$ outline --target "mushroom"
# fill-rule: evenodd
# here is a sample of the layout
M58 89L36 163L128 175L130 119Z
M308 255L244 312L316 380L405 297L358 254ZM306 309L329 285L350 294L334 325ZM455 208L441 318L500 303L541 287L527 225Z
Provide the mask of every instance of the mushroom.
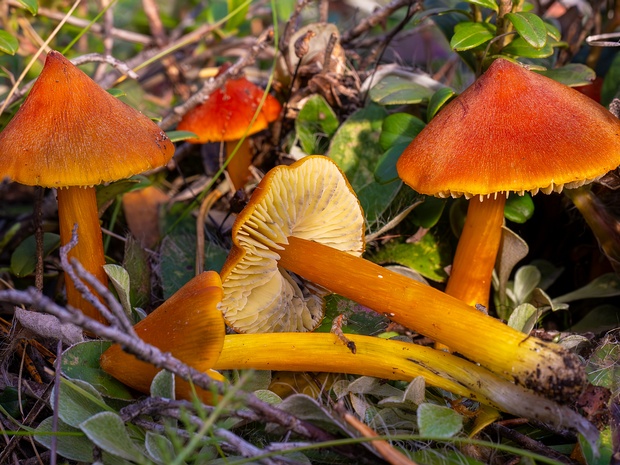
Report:
M190 131L196 134L198 138L188 139L190 143L225 142L227 158L231 158L227 166L230 177L235 189L243 188L248 177L248 168L251 164L252 158L248 136L267 128L270 123L276 120L281 110L281 106L277 99L243 77L228 80L223 87L214 91L205 102L197 106L184 115L177 127L178 130ZM223 73L229 66L225 65L220 68L218 75ZM232 154L240 139L243 139L236 153Z
M569 399L580 390L585 380L584 370L577 357L557 345L529 337L476 310L462 301L361 258L364 226L361 208L350 186L337 166L329 158L311 155L288 167L280 166L268 172L233 225L233 247L222 269L224 295L220 307L227 323L240 332L257 332L301 330L308 331L317 325L323 313L320 295L328 289L368 307L404 326L452 347L458 352L501 376L556 399ZM299 285L299 280L283 270L290 271L316 284L304 293Z
M459 96L448 104L418 135L404 151L397 164L398 175L418 193L443 197L470 197L466 221L457 248L446 292L473 306L479 304L488 307L491 277L500 241L504 204L509 193L561 192L563 188L575 188L597 179L620 164L620 122L602 106L573 89L504 59L497 59L484 74Z
M134 326L137 336L145 342L158 347L161 351L170 353L175 357L197 370L206 372L217 380L224 379L219 373L210 370L221 353L225 332L224 322L216 306L221 299L222 292L220 277L216 272L208 271L195 277L183 286L154 311ZM160 369L153 365L139 360L134 356L123 351L120 345L113 345L101 355L100 364L103 370L132 388L144 393L149 393L152 380ZM175 379L175 391L178 398L191 398L193 390L190 384L180 379ZM207 402L211 402L211 393L196 390L200 397Z
M420 376L430 385L470 398L518 416L533 418L559 426L575 428L591 441L597 437L597 430L576 413L493 374L484 368L451 354L414 344L368 336L350 335L357 348L355 355L333 333L302 333L238 334L225 336L222 315L216 306L222 295L221 281L215 272L205 272L191 280L158 308L134 327L137 334L143 341L171 354L185 363L214 377L220 374L213 370L233 370L244 369L318 371L371 376L386 379L409 381ZM152 381L159 369L123 351L119 345L114 345L102 354L100 361L102 369L127 385L144 393L149 393ZM194 391L203 402L212 403L212 393L197 388L193 391L188 382L178 379L175 383L176 398L192 399Z
M76 258L103 283L108 283L102 266L105 261L94 185L126 178L149 169L164 165L174 153L174 146L163 131L147 117L110 95L59 53L52 50L47 56L44 68L21 107L0 135L0 175L19 183L57 189L61 244L69 243L74 224L78 224L78 244L69 255ZM69 304L102 321L101 317L92 305L84 299L71 282L67 282L67 297Z

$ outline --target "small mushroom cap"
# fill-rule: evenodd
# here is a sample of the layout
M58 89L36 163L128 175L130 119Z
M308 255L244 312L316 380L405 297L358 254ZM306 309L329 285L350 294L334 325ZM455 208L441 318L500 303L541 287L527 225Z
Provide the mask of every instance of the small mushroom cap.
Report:
M241 139L250 125L264 94L264 90L258 87L242 76L241 78L228 80L223 87L214 91L205 102L190 110L182 119L177 126L178 130L191 131L199 137L187 140L192 143L199 143L233 141ZM276 120L281 110L281 106L277 99L271 95L267 94L264 104L247 134L251 135L267 128L270 123Z
M571 88L505 60L497 59L484 74L459 96L451 102L427 125L404 151L397 164L398 175L416 191L427 195L450 196L492 195L511 191L521 193L542 191L547 193L581 185L596 179L620 165L620 121L599 104Z
M288 237L293 236L321 243L357 256L362 254L364 247L364 219L361 207L351 187L337 165L327 157L310 155L288 167L282 166L274 168L263 178L244 210L239 215L232 229L233 247L221 271L224 295L220 307L226 321L235 331L253 333L266 332L311 331L318 326L324 314L323 297L328 291L315 285L303 284L303 280L278 267L280 244L288 244Z
M21 107L0 135L0 176L23 184L50 187L89 186L122 179L165 164L174 154L174 146L164 132L147 117L109 94L58 52L52 50L47 56L44 68Z

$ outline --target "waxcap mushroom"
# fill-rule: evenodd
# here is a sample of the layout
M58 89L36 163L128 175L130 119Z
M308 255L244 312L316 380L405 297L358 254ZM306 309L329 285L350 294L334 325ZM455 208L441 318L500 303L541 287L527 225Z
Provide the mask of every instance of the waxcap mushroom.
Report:
M70 242L74 225L78 225L78 242L68 255L78 260L102 283L107 283L107 277L103 269L105 260L94 185L121 179L167 163L174 153L174 146L164 132L147 117L110 95L58 52L52 50L47 56L44 68L21 107L0 135L0 176L23 184L57 188L59 226L62 246ZM103 322L103 318L90 302L83 297L69 278L67 282L67 300L70 305Z
M299 278L278 267L278 255L275 251L293 235L315 241L360 257L364 249L364 219L360 205L351 187L335 164L326 164L323 156L306 157L289 167L281 166L267 173L257 188L248 204L236 220L232 232L234 246L222 269L224 295L221 306L226 322L237 332L311 331L318 326L324 314L323 303L324 289L315 285L302 284Z
M183 286L160 306L145 318L134 326L136 334L145 342L155 346L164 352L170 352L173 356L200 371L209 371L214 365L222 350L225 333L224 321L216 306L220 301L222 293L220 276L215 272L209 271L198 275ZM143 393L149 393L151 382L160 369L123 351L120 345L113 345L102 354L100 361L102 369L127 385ZM176 393L179 398L190 398L191 389L187 382L179 379L176 383Z
M419 193L444 197L464 195L470 197L475 195L488 196L499 193L550 192L578 186L592 181L620 165L620 121L602 106L575 90L505 59L496 59L484 74L459 96L443 108L404 151L397 164L398 175L410 186Z
M58 52L52 50L47 56L44 68L21 107L0 135L0 175L22 184L48 187L89 186L123 179L167 163L174 153L174 146L164 132L146 116L109 94Z
M207 100L185 114L176 129L194 132L199 137L187 140L191 143L202 143L240 140L245 134L250 135L267 128L270 123L276 120L281 110L281 106L277 99L268 93L259 113L252 124L252 121L263 97L265 91L254 84L244 77L227 80L223 87L214 91ZM229 67L225 65L220 68L218 75L225 71ZM247 130L251 123L251 127Z

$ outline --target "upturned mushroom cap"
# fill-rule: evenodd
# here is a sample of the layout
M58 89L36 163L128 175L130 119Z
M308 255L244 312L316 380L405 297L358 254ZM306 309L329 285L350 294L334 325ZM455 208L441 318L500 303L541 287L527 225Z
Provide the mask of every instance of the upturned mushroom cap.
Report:
M43 70L22 106L0 135L0 176L23 184L47 187L89 186L122 179L165 164L174 154L174 146L164 132L147 117L109 94L58 52L52 51L48 54Z
M233 141L241 139L250 125L264 94L264 90L258 87L245 78L241 78L228 80L223 87L214 91L205 102L197 106L186 114L178 124L177 129L194 132L199 137L187 140L192 143L199 143ZM267 128L270 123L276 120L281 110L281 106L276 98L268 94L260 111L247 133L249 135L256 133Z
M364 216L354 192L337 166L326 157L313 156L302 159L289 167L281 166L273 169L263 178L246 207L236 220L232 230L233 248L221 272L224 294L220 307L228 324L239 332L311 331L317 327L324 315L323 298L327 291L315 285L303 284L301 279L278 267L279 255L273 250L282 249L278 244L288 244L288 236L294 236L314 241L360 257L364 249Z
M592 181L620 165L620 121L604 108L589 98L571 88L505 60L497 59L484 74L459 96L447 105L420 133L405 150L397 164L398 175L412 188L423 194L441 196L480 195L485 196L505 192L550 192L578 186Z

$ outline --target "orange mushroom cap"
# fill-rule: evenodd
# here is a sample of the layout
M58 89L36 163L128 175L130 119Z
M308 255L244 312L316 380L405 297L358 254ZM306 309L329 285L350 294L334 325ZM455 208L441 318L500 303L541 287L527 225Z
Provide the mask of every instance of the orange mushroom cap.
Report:
M178 130L190 131L198 135L198 138L188 139L188 142L197 143L232 141L241 139L250 125L264 94L264 90L256 86L245 78L241 78L228 80L223 87L214 91L205 102L197 106L186 114L177 126ZM281 110L281 106L276 98L268 94L260 111L247 134L250 135L265 129L277 118ZM219 73L222 73L225 68L221 67Z
M21 107L0 135L0 175L23 184L49 187L88 186L123 179L152 168L164 165L174 154L174 146L164 132L147 117L109 94L58 52L52 50L47 56L45 67Z
M579 186L592 181L620 165L620 121L603 107L584 95L562 84L503 59L497 59L482 76L441 111L404 151L397 164L398 175L416 191L427 195L450 196L484 196L510 191L535 193L541 190L546 193Z

